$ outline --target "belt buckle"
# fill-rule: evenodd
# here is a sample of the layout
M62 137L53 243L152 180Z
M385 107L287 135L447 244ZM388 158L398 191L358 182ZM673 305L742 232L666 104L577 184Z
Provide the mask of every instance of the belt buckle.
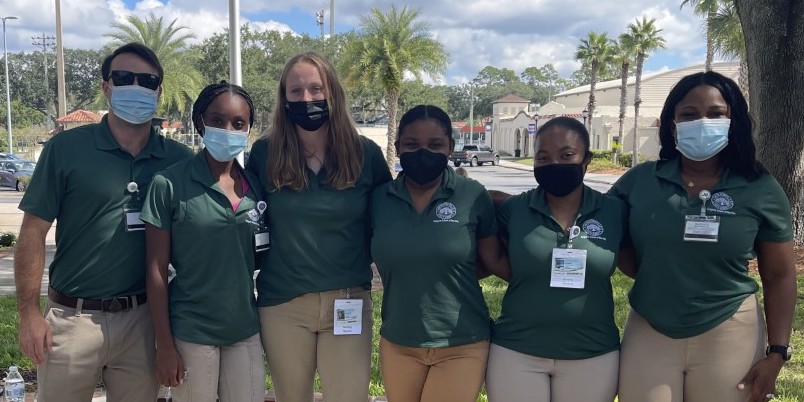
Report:
M116 297L112 298L107 309L108 312L116 313L125 310L129 309L129 298ZM121 299L126 300L125 306L121 303Z

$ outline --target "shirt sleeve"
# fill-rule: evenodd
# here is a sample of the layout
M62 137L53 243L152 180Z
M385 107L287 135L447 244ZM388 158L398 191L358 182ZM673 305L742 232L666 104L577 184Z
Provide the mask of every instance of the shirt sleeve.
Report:
M58 216L60 211L60 204L65 192L66 182L59 161L58 141L54 138L46 143L33 173L28 187L19 205L19 209L52 223Z
M779 183L769 173L766 177L761 178L754 183L762 181L767 182L766 191L757 191L758 194L765 194L759 207L760 219L760 224L756 239L759 241L778 242L786 242L793 239L792 218L790 203L784 191Z
M147 193L140 217L141 220L154 226L167 231L171 230L173 211L173 184L162 174L155 175Z
M475 206L478 214L478 222L476 230L476 236L481 239L497 235L498 229L494 206L491 198L485 187L480 186L480 190L475 202Z
M370 165L373 181L373 187L376 187L392 180L392 177L388 166L381 149L374 141L366 138L364 141L365 146L364 151L371 154L368 159L371 165Z
M254 142L250 151L248 160L246 161L245 170L250 173L259 180L260 184L265 188L267 181L266 171L267 157L266 158L267 150L267 139L263 138Z
M508 226L510 221L510 217L513 203L515 199L518 199L521 195L510 197L505 200L496 211L496 219L498 226L498 235L502 238L507 239L509 238L508 231Z

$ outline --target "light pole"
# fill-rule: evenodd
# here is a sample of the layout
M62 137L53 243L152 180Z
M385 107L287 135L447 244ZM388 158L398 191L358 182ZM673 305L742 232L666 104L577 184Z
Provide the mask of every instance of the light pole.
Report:
M474 86L472 82L469 83L470 87L470 103L469 124L470 128L469 137L469 145L473 144L473 134L474 136L473 130L474 126L473 123L473 119L474 95L473 90Z
M6 17L2 17L3 33L4 54L5 64L5 74L7 109L7 122L8 144L8 152L13 154L12 145L11 109L10 100L9 74L8 65L8 60L6 38L6 20L11 19L18 19L14 16L8 16Z
M585 127L587 124L587 118L589 117L589 113L587 109L585 109L582 111L582 115L584 122L583 121Z

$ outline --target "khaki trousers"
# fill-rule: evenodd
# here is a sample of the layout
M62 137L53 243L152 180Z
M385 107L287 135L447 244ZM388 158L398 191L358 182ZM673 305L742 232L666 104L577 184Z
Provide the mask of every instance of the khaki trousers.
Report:
M390 402L475 402L482 385L487 362L489 342L483 341L465 345L439 348L419 348L402 346L381 338L380 344L381 366L386 395Z
M333 335L334 300L346 298L346 289L305 294L280 305L259 308L262 339L278 402L309 402L313 400L313 382L316 369L320 376L324 398L328 402L355 402L367 400L371 364L372 316L370 291L358 287L349 289L351 299L363 299L362 322L362 332L358 335Z
M538 402L612 402L616 394L619 358L619 351L614 351L592 358L576 360L559 360L543 358L520 353L492 343L489 353L489 361L486 376L486 386L489 402L533 401Z
M670 338L654 330L648 322L632 309L629 313L622 344L622 357L620 373L619 401L624 402L722 402L743 401L747 399L748 391L739 391L736 386L747 373L752 365L763 357L766 338L764 318L759 308L756 297L752 295L746 298L735 314L725 322L705 333L694 337L679 339Z
M45 363L39 364L37 372L38 389L37 396L39 402L90 402L99 378L103 379L106 389L107 401L152 402L156 400L159 385L154 374L154 333L147 305L140 305L121 312L84 311L63 306L47 300L45 318L50 327L53 338L53 347Z
M174 343L187 371L185 379L181 385L172 389L173 402L236 402L263 402L265 397L265 369L262 344L258 333L244 340L231 345L222 347L190 343L174 338Z

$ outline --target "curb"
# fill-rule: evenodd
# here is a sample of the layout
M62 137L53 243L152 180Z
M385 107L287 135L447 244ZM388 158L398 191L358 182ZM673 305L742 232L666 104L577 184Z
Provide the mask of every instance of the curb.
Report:
M498 166L510 169L524 171L532 172L532 167L525 165L520 164L516 162L501 160L501 162L506 162L498 164ZM584 177L584 182L589 182L599 184L613 185L613 183L608 181L597 179Z

